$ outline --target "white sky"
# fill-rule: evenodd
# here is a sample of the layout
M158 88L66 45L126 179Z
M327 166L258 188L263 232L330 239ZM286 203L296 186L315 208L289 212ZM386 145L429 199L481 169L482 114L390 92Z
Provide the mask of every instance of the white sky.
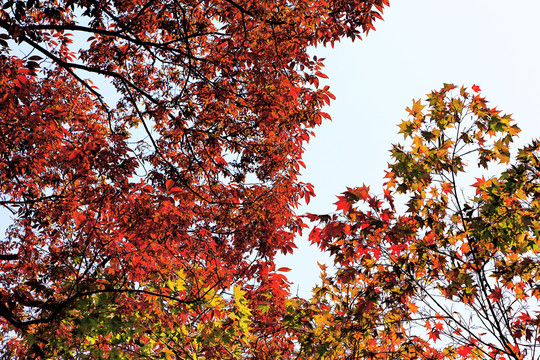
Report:
M382 178L390 158L391 144L403 141L397 126L406 116L405 107L411 104L412 99L425 98L425 94L442 87L443 83L470 86L477 83L491 105L513 115L522 131L517 144L522 145L540 136L540 12L540 0L410 0L404 1L393 0L384 14L385 21L375 23L377 29L360 42L344 41L333 49L313 48L313 54L326 59L324 73L330 77L327 83L337 98L326 110L334 119L316 130L316 137L307 145L304 160L306 164L302 180L314 184L317 197L299 212L326 213L335 211L335 198L349 186L371 185L371 192L382 193ZM295 255L279 258L278 265L293 269L286 274L293 283L292 293L309 298L311 289L318 280L319 270L316 261L332 264L327 257L304 239L299 239Z

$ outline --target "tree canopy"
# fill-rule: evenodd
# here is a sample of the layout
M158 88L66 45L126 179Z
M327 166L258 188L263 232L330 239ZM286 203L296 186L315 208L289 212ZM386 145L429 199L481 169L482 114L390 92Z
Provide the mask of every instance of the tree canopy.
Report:
M275 268L274 255L293 252L295 238L305 225L294 211L300 201L313 195L312 186L298 181L303 149L318 124L329 116L320 110L333 98L328 87L320 88L322 61L307 54L308 46L332 44L344 37L357 38L372 29L388 0L268 1L237 0L127 1L69 0L15 1L4 1L0 16L0 204L14 219L0 245L0 328L5 358L216 358L256 357L272 359L292 353L295 343L279 323L289 286L283 273ZM94 86L91 79L106 78L114 89Z
M399 125L406 143L394 145L382 195L374 195L366 185L350 188L338 197L336 213L300 216L296 208L315 194L312 184L299 182L304 147L323 120L331 118L322 110L335 96L318 82L325 78L323 60L308 54L309 46L332 45L344 38L358 39L374 28L374 21L380 18L388 0L173 0L169 1L7 0L0 12L0 207L13 219L0 245L0 355L12 359L248 359L540 359L539 311L540 287L540 141L521 148L512 161L511 144L520 131L510 116L489 105L476 84L470 89L447 84L406 108L409 117ZM333 256L335 268L321 267L321 281L310 300L291 296L285 268L276 268L275 255L293 253L296 240L309 221L317 223L310 233L310 241ZM486 171L504 167L499 175L470 175L475 165Z
M384 194L375 196L366 185L347 189L336 202L338 213L330 215L309 215L311 219L322 222L310 234L311 241L333 255L337 267L335 275L323 271L323 283L316 288L311 303L297 303L297 313L320 314L311 316L311 330L303 333L305 352L323 354L329 358L406 359L539 359L540 246L540 142L536 141L518 150L516 162L510 163L510 145L520 131L511 117L488 105L476 84L470 90L448 84L428 95L426 102L415 100L407 110L409 117L398 126L408 143L393 145L392 160L385 175ZM497 177L466 177L473 166L489 170L496 162L507 167ZM333 335L320 336L323 331Z

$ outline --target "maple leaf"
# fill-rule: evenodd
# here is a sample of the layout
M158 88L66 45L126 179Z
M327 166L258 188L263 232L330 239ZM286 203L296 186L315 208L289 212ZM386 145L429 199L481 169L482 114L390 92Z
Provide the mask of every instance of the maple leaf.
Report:
M407 108L406 111L412 116L417 117L426 106L421 104L421 100L420 99L416 101L413 98L413 104L412 108Z
M350 201L348 200L346 196L338 196L338 201L334 203L336 205L336 209L337 211L342 210L346 213L350 211L352 207L352 205Z
M480 87L477 85L473 85L472 87L473 91L477 93L481 91Z
M404 135L404 138L407 138L408 136L412 136L412 134L416 129L416 123L412 121L402 121L398 126L400 129L399 133Z
M409 310L413 313L419 312L418 311L419 307L415 304L414 303L410 303L408 304Z
M457 348L457 353L465 358L469 358L468 357L471 353L471 348L468 346L461 346Z
M444 194L448 194L452 192L453 191L453 187L452 183L448 182L443 182L442 187L442 191Z
M488 297L490 299L494 302L496 302L501 301L502 297L503 297L501 288L497 287L495 287L495 288Z
M490 179L486 180L483 175L481 178L475 178L477 181L471 185L476 188L476 195L479 195L482 191L482 190L486 185L490 185L491 181L489 180Z
M428 338L434 342L436 342L440 337L440 331L433 330L429 332L428 337Z

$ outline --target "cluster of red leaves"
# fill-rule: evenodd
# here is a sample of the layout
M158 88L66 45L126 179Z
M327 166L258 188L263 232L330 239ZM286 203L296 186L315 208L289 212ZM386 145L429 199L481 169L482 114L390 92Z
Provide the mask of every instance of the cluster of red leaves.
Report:
M279 323L288 289L286 278L275 269L273 259L277 252L292 253L294 240L304 225L293 210L302 198L313 196L312 186L298 181L303 146L313 134L311 130L329 116L320 110L333 96L327 87L319 88L322 61L307 54L308 46L337 42L342 37L358 38L371 29L388 0L323 0L311 1L241 0L168 1L33 0L6 2L0 12L0 207L12 213L13 223L0 245L0 331L13 334L3 340L3 352L13 358L46 357L62 358L81 357L248 357L267 358L286 357L295 347ZM116 105L84 76L109 78L119 99ZM32 56L21 59L15 55L17 49L32 49ZM248 337L244 320L249 314L251 323ZM244 290L235 292L236 301L230 293L239 286Z

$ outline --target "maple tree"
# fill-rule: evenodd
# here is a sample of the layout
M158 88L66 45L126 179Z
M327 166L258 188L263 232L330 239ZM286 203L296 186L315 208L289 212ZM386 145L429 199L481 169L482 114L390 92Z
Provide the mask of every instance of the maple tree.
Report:
M388 0L203 0L137 1L63 0L5 1L0 12L0 207L14 219L0 245L0 324L2 355L11 358L192 358L239 357L276 358L293 352L296 342L278 321L285 310L288 287L285 276L273 264L276 253L292 253L295 237L305 225L293 209L314 194L312 186L298 181L303 146L313 134L312 129L329 116L320 110L334 98L327 87L319 88L322 60L308 55L307 48L319 44L333 44L343 37L356 38L372 29ZM103 77L111 81L112 92L95 86L88 78Z
M314 289L314 297L310 302L297 300L291 311L292 327L297 329L303 352L332 358L377 359L540 359L540 246L540 141L536 140L519 150L515 161L511 162L510 145L519 131L511 117L488 105L477 84L470 90L446 84L443 88L428 95L426 102L416 101L407 110L409 117L398 126L408 143L393 145L391 162L385 175L384 194L378 196L371 193L368 186L349 188L338 198L337 214L308 216L321 223L310 234L311 241L334 256L336 274L323 272L323 283ZM499 175L470 175L476 165L485 170L506 166Z

